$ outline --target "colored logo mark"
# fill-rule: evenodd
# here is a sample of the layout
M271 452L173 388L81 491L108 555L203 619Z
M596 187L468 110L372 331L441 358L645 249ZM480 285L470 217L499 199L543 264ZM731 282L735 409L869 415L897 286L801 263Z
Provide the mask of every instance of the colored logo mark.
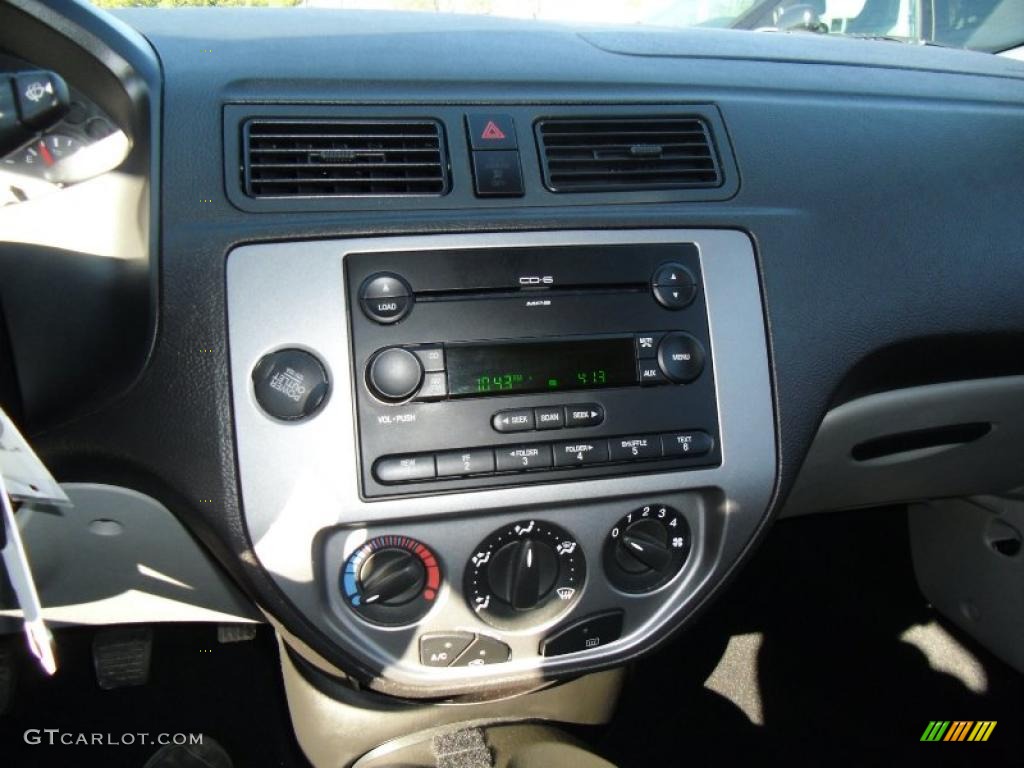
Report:
M919 741L954 741L958 742L969 741L979 742L988 740L998 721L930 721Z

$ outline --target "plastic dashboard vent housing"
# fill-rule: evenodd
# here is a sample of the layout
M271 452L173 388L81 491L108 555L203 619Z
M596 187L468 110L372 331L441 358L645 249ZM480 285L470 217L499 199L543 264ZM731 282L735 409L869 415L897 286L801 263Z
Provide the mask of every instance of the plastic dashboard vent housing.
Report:
M443 129L440 123L432 120L308 119L250 119L243 126L243 181L246 194L252 198L419 196L441 196L449 191L449 176Z
M563 119L547 119L536 123L536 132L546 187L553 192L593 192L720 187L723 182L722 171L708 125L702 118L684 116L667 118Z

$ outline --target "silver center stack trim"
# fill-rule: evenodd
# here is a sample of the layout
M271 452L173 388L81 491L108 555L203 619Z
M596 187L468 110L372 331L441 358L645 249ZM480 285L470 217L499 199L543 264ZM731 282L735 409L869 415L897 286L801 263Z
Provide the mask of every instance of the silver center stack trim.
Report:
M768 509L776 474L775 432L763 312L752 242L743 232L715 230L617 230L371 238L242 246L230 252L227 265L228 317L232 384L244 518L259 563L296 607L328 637L407 695L436 696L528 682L620 663L646 650L666 631L679 625L731 568L750 541ZM373 501L361 499L354 387L364 384L352 375L343 260L348 253L472 248L694 242L700 251L718 403L722 458L721 467ZM589 572L583 594L569 613L548 624L513 633L493 629L472 614L461 595L462 571L476 544L497 527L526 518L550 519L574 534L585 555ZM338 570L345 557L369 537L398 532L424 541L439 556L446 583L430 613L417 626L386 629L367 624L344 605L337 587ZM616 519L644 503L670 503L685 514L693 532L693 548L684 570L665 586L646 596L625 595L608 585L601 571L601 546ZM260 357L283 346L309 349L324 362L333 386L323 410L309 421L289 424L273 420L261 411L253 395L250 374ZM419 664L416 638L423 632L466 630L499 638L513 649L510 662L477 667L429 668ZM552 628L616 606L627 611L624 633L619 641L570 655L548 658L538 656L538 643Z

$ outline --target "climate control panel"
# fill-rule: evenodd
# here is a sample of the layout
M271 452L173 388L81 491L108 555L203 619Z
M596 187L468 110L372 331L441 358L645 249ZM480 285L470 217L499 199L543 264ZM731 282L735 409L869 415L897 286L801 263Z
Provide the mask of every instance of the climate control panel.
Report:
M515 659L507 633L538 632L536 655L551 657L581 652L617 641L638 605L632 605L669 584L685 570L692 548L692 528L687 516L671 505L651 502L641 505L617 519L600 541L598 566L588 572L586 548L570 530L545 518L520 519L495 528L476 545L462 565L461 595L449 594L449 600L462 601L475 620L444 626L445 618L430 622L442 584L440 565L431 548L409 535L375 536L351 553L340 568L339 586L348 608L367 623L382 627L412 626L421 664L430 668L503 664ZM581 613L576 610L586 591L600 598ZM449 586L454 594L460 586L457 581Z

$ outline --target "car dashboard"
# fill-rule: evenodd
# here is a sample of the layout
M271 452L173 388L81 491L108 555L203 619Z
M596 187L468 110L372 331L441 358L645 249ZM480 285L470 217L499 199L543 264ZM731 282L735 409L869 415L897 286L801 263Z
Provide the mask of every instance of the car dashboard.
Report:
M412 701L492 701L614 669L664 646L725 590L780 516L1006 492L1020 485L1024 258L1022 63L1007 58L889 42L739 31L614 29L437 15L261 9L128 9L109 15L63 0L59 25L32 0L18 0L3 11L26 36L5 67L54 70L70 84L73 112L0 164L3 217L56 216L64 196L118 174L119 186L97 188L89 217L127 209L109 235L77 250L70 237L3 237L0 265L20 290L2 292L10 365L0 369L0 399L62 483L110 489L113 508L136 509L123 493L139 494L171 514L198 550L189 609L272 623L298 676ZM112 166L81 182L47 178L50 160L81 152L120 136ZM88 45L31 46L61 33L78 27ZM142 563L161 543L143 536L133 554ZM124 602L111 623L151 609ZM998 627L992 642L1020 660Z

